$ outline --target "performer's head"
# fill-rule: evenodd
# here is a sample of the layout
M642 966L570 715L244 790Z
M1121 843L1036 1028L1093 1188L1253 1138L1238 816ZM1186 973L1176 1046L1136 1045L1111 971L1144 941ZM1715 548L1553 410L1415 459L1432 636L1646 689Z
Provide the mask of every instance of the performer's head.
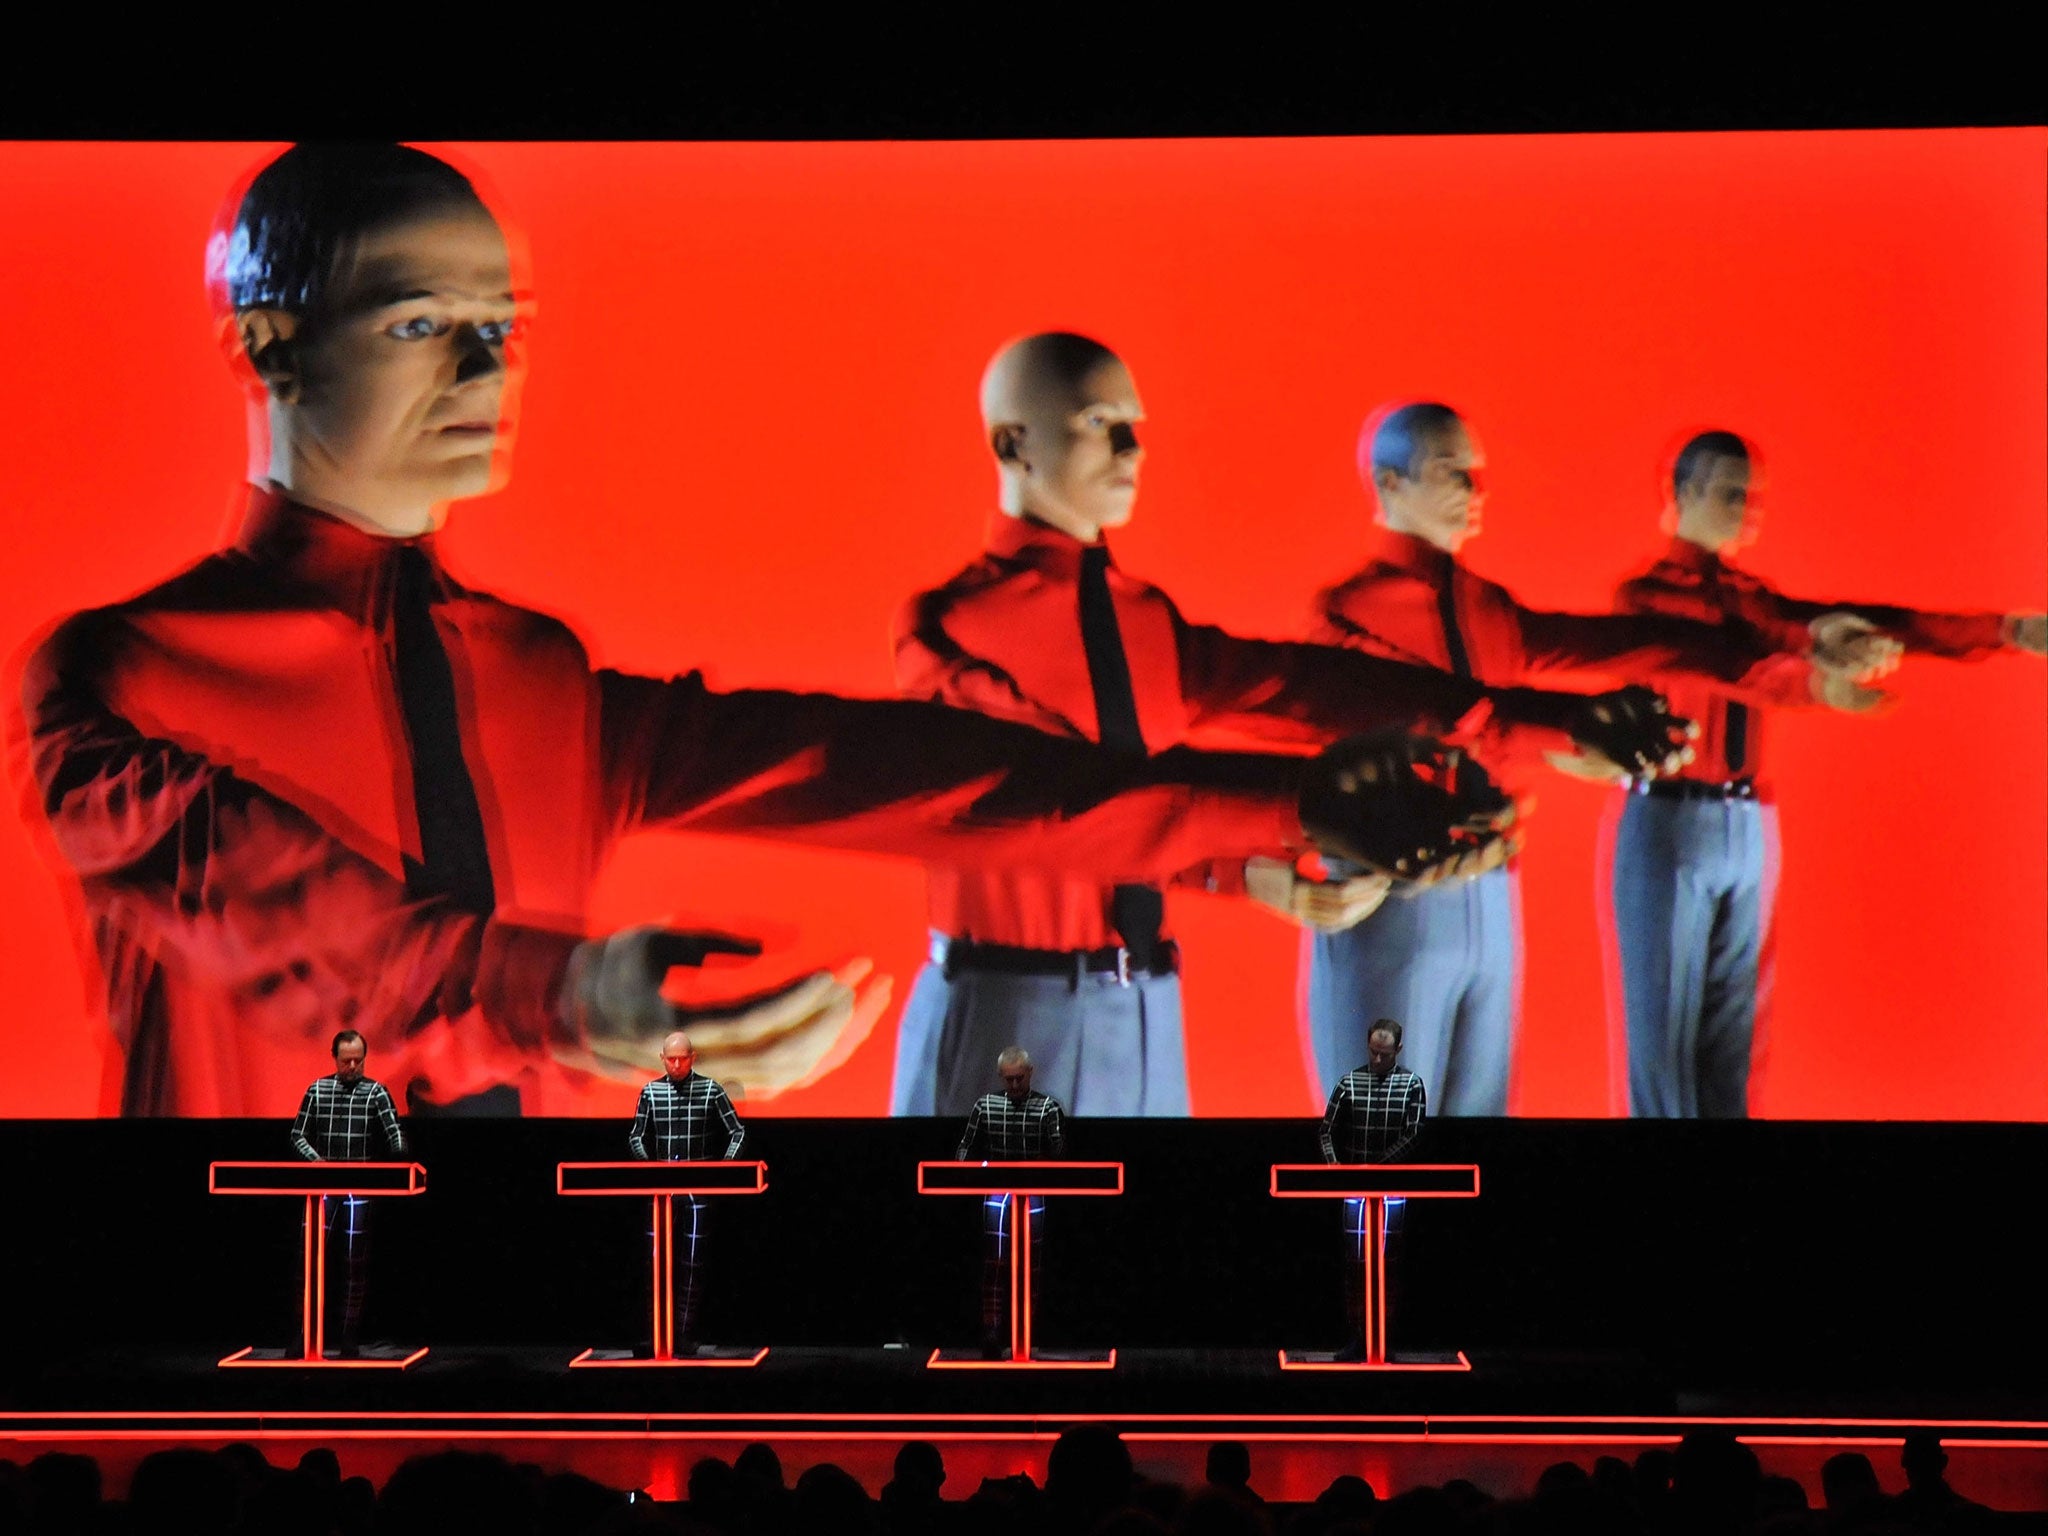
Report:
M503 232L466 175L434 156L398 145L301 144L285 152L255 176L226 226L210 243L208 266L224 341L251 396L251 476L376 533L403 537L438 528L450 501L495 489L507 472L518 369L510 342L516 319L511 255Z
M331 1044L331 1052L335 1065L334 1076L344 1084L352 1084L362 1078L367 1049L364 1037L354 1029L344 1029L335 1035Z
M1375 413L1360 431L1359 470L1378 501L1380 520L1392 530L1411 535L1451 554L1481 529L1484 458L1478 441L1453 408L1435 402L1411 402Z
M1749 509L1754 456L1750 447L1739 435L1721 429L1694 434L1681 448L1672 464L1670 517L1677 536L1716 552L1730 545L1745 542L1754 531Z
M667 1077L672 1081L680 1083L689 1076L693 1069L696 1053L688 1035L680 1030L669 1034L664 1040L662 1046L662 1059Z
M991 361L982 379L981 406L985 429L999 469L1001 509L1012 516L1028 516L1092 544L1104 529L1122 526L1132 518L1143 452L1134 429L1145 415L1128 369L1111 350L1086 336L1058 332L1033 335L1006 345Z
M1383 1018L1376 1021L1368 1037L1368 1071L1377 1076L1385 1076L1394 1069L1404 1030L1398 1022Z
M1006 1095L1014 1102L1021 1103L1031 1094L1032 1062L1028 1053L1021 1047L1013 1045L1000 1052L997 1063L998 1073Z

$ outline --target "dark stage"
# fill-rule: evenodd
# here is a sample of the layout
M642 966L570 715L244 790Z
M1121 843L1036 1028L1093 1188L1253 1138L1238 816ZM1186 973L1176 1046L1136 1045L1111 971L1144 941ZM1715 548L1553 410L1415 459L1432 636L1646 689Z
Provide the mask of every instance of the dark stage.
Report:
M2048 1150L2048 1128L2016 1126L1444 1121L1431 1124L1425 1157L1482 1166L1481 1196L1412 1208L1392 1326L1394 1352L1464 1350L1469 1373L1280 1372L1279 1348L1332 1348L1341 1335L1336 1213L1326 1202L1271 1199L1267 1167L1314 1156L1310 1122L1077 1122L1071 1155L1125 1162L1124 1196L1052 1203L1039 1331L1046 1348L1117 1347L1114 1371L983 1372L926 1370L934 1346L972 1343L978 1322L974 1202L915 1195L916 1162L950 1155L950 1123L753 1120L745 1154L768 1162L768 1193L718 1207L704 1335L770 1351L755 1369L568 1370L585 1347L630 1344L645 1305L645 1203L557 1197L554 1163L617 1156L624 1128L603 1123L411 1119L429 1190L380 1213L367 1335L431 1352L408 1370L220 1370L214 1362L246 1345L287 1345L296 1316L298 1202L207 1195L210 1161L279 1157L285 1128L253 1122L49 1122L0 1124L13 1186L2 1441L135 1452L167 1442L347 1443L382 1465L425 1443L487 1443L659 1490L694 1458L756 1439L859 1470L911 1437L943 1442L963 1473L1040 1468L1050 1439L1072 1423L1107 1422L1169 1470L1221 1437L1264 1445L1308 1498L1337 1470L1377 1464L1398 1482L1507 1459L1520 1465L1668 1441L1703 1423L1733 1428L1798 1476L1847 1443L1883 1462L1907 1426L1932 1422L2006 1507L2038 1507L2048 1468L2047 1334L2012 1206Z

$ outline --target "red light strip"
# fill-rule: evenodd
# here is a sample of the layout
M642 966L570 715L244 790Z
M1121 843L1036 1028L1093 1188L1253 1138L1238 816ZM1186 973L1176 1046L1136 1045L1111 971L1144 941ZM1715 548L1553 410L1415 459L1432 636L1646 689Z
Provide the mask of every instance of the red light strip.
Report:
M692 1195L696 1196L753 1195L767 1191L766 1164L760 1161L695 1160L655 1164L643 1161L617 1162L558 1162L556 1193L565 1196L609 1196ZM566 1188L564 1182L569 1171L632 1170L646 1172L653 1168L672 1170L752 1168L755 1175L754 1187L723 1185L706 1186L687 1180L659 1186L650 1181L629 1187Z
M221 1359L217 1364L223 1367L304 1369L314 1367L329 1369L406 1369L429 1353L428 1346L421 1346L402 1358L394 1359L343 1359L307 1358L259 1359L247 1358L251 1353L253 1346Z
M587 1349L568 1362L571 1368L708 1367L743 1368L756 1366L769 1352L768 1347L760 1347L750 1356L687 1358L670 1356L647 1359L594 1359L595 1349Z
M1314 1438L1396 1439L1495 1438L1480 1431L1440 1433L1428 1425L1491 1424L1557 1425L1556 1431L1514 1431L1511 1438L1561 1442L1617 1436L1663 1441L1691 1428L1716 1427L1896 1431L1856 1436L1856 1441L1893 1439L1912 1429L2013 1431L2012 1437L1982 1441L1987 1446L2027 1444L2021 1433L2048 1442L2048 1420L1696 1415L1370 1415L1095 1413L932 1413L820 1412L799 1415L646 1411L623 1412L302 1410L55 1410L32 1413L0 1412L0 1436L18 1433L6 1426L19 1422L75 1423L92 1420L121 1420L171 1423L214 1422L226 1428L297 1419L317 1422L400 1421L418 1423L457 1421L485 1424L665 1423L737 1426L772 1426L782 1423L857 1424L888 1423L1003 1424L1049 1421L1064 1425L1079 1423L1263 1424L1311 1429L1321 1424L1422 1425L1421 1431L1380 1430ZM1567 1432L1571 1426L1619 1426L1589 1435ZM1300 1432L1259 1431L1273 1438L1301 1438ZM1785 1443L1815 1443L1816 1436L1784 1436ZM1964 1443L1944 1432L1943 1443ZM1133 1430L1156 1436L1170 1431Z
M426 1169L417 1163L371 1162L334 1164L356 1173L406 1170L407 1182L404 1188L363 1188L359 1184L310 1186L303 1182L289 1187L243 1186L220 1187L221 1170L255 1172L287 1169L301 1172L311 1166L301 1160L273 1162L216 1162L209 1164L209 1193L226 1196L292 1196L347 1195L397 1197L420 1195L426 1193Z
M1480 1193L1480 1170L1478 1165L1390 1164L1270 1164L1269 1193L1278 1198L1474 1198ZM1371 1186L1343 1189L1280 1189L1282 1173L1313 1173L1326 1176L1333 1169L1346 1169L1383 1175L1370 1181ZM1470 1173L1470 1189L1459 1189L1395 1187L1384 1177L1394 1173Z
M926 1195L975 1195L1020 1194L1074 1196L1111 1196L1124 1194L1124 1163L1038 1162L1011 1164L986 1164L979 1161L921 1161L917 1166L918 1193ZM1070 1185L994 1183L928 1188L926 1170L936 1168L954 1170L981 1169L986 1167L1000 1169L1006 1167L1030 1168L1034 1174L1054 1174L1064 1171L1115 1171L1115 1188Z
M927 1362L927 1368L966 1370L1114 1370L1118 1351L1111 1349L1102 1359L1058 1360L1030 1357L1015 1357L990 1361L977 1359L942 1359L943 1351L935 1349ZM923 1416L911 1415L912 1419L923 1422Z

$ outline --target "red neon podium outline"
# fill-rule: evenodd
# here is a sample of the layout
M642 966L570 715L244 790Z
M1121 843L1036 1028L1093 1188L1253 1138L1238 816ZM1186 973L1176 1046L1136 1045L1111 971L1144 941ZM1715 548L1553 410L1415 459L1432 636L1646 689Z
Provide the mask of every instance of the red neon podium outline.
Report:
M1385 1231L1385 1201L1390 1198L1475 1198L1479 1193L1478 1165L1426 1164L1314 1164L1272 1164L1268 1191L1276 1198L1361 1198L1364 1202L1365 1229L1363 1239L1365 1358L1361 1361L1338 1361L1325 1352L1279 1350L1281 1370L1394 1371L1470 1371L1470 1360L1459 1350L1450 1361L1400 1361L1387 1358L1386 1272L1380 1257Z
M363 1368L406 1369L429 1353L426 1345L394 1358L325 1359L325 1273L326 1233L319 1206L324 1197L367 1196L414 1196L426 1193L426 1169L412 1162L338 1162L297 1160L270 1162L217 1161L209 1164L209 1193L219 1195L268 1196L295 1195L305 1199L302 1290L302 1355L273 1359L252 1358L255 1346L248 1346L216 1362L221 1367L266 1368ZM347 1184L336 1183L331 1169L347 1169L354 1179ZM365 1182L391 1186L364 1188ZM236 1174L251 1175L246 1184Z
M1010 1356L1006 1359L948 1358L946 1349L934 1349L926 1368L1002 1370L1033 1369L1114 1369L1117 1353L1114 1348L1102 1354L1074 1352L1070 1358L1047 1358L1033 1354L1031 1335L1032 1301L1029 1262L1030 1228L1028 1209L1020 1205L1020 1198L1032 1195L1116 1196L1124 1193L1124 1165L1120 1162L1003 1162L921 1161L916 1169L919 1195L1009 1195L1013 1232L1009 1268ZM1060 1182L1059 1174L1114 1174L1114 1185ZM935 1187L928 1169L970 1175L957 1183L942 1180L942 1187ZM998 1170L1017 1169L1016 1176L991 1178Z
M767 1346L735 1356L681 1357L674 1354L674 1258L673 1199L677 1196L756 1195L767 1191L766 1162L727 1159L663 1161L637 1160L606 1162L561 1162L556 1170L558 1196L636 1196L651 1199L653 1208L652 1243L652 1358L598 1358L596 1347L587 1348L568 1362L570 1367L707 1367L746 1368L756 1366L769 1353ZM708 1170L719 1170L727 1180L707 1182ZM589 1185L582 1182L586 1174L595 1178Z

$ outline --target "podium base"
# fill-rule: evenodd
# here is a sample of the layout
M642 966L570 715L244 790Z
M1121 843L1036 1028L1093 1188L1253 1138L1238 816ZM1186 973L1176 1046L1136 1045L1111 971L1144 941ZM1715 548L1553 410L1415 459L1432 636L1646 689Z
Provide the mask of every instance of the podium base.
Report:
M940 1349L934 1350L927 1362L927 1368L942 1369L1019 1370L1080 1369L1114 1370L1117 1351L1035 1350L1026 1358L1004 1357L990 1360L978 1349Z
M412 1348L378 1345L363 1347L359 1355L353 1358L340 1358L337 1349L327 1349L321 1359L310 1359L288 1350L247 1347L217 1361L219 1367L256 1367L313 1369L358 1368L407 1369L429 1353L427 1346Z
M1336 1351L1281 1350L1278 1357L1281 1370L1382 1371L1471 1371L1469 1360L1462 1351L1406 1351L1391 1353L1386 1361L1340 1360Z
M568 1362L571 1368L590 1367L713 1367L746 1368L758 1365L769 1352L767 1347L704 1345L691 1353L661 1358L638 1356L631 1350L589 1348Z

